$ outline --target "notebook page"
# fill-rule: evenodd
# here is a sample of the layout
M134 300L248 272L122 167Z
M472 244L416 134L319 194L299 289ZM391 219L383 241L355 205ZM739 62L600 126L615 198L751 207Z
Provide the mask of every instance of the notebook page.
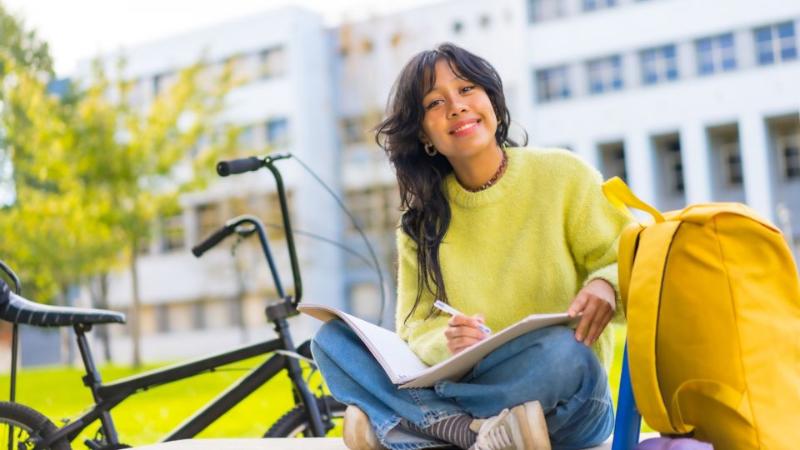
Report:
M416 356L405 341L393 332L351 315L337 311L341 318L351 326L370 350L395 384L400 383L429 367Z

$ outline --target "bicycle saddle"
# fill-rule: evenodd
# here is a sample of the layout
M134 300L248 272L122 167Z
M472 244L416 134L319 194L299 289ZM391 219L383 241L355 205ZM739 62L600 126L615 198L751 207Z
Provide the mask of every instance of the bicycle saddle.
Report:
M79 324L125 323L125 315L118 312L98 309L63 307L40 304L26 299L13 293L8 285L4 280L0 279L0 319L10 322L42 327L48 327L69 326Z

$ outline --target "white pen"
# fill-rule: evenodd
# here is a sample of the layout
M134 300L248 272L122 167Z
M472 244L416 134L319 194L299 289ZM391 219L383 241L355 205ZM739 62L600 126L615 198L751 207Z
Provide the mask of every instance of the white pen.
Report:
M457 315L467 316L450 305L440 300L436 300L434 303L434 306L442 311L452 315L454 316ZM491 329L487 326L483 324L478 324L479 328L487 335L492 334Z

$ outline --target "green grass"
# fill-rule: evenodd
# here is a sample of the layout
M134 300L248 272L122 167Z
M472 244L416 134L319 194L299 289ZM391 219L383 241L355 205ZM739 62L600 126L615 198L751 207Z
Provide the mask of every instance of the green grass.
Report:
M247 373L245 369L255 367L265 357L258 357L226 367L221 370L162 386L134 395L111 411L121 440L129 445L139 445L156 442L235 381ZM57 424L62 424L61 419L74 418L92 404L88 389L83 387L81 379L83 372L77 368L44 368L22 370L18 379L17 400L42 412ZM292 406L290 383L286 373L282 372L203 432L198 437L261 437L273 423ZM609 377L615 405L621 368L621 360L625 337L624 327L615 327L615 358ZM127 367L105 366L100 369L104 381L110 381L128 376L139 372ZM93 424L72 444L77 448L84 448L82 442L99 428L99 424ZM9 375L2 375L0 379L0 398L7 398ZM312 386L319 386L321 378L317 372L312 378ZM152 369L158 366L149 366L144 369Z
M132 396L113 409L112 413L121 441L131 445L138 445L156 442L235 381L247 373L244 369L255 367L265 357L259 357L226 367L221 370L158 387ZM17 400L42 412L59 426L65 418L74 418L92 404L91 394L82 384L83 371L76 368L23 369L18 377ZM282 372L202 432L198 437L261 437L276 420L292 407L290 379ZM129 367L105 366L100 369L104 381L110 381L138 373ZM92 436L99 427L99 422L87 428L84 434L73 442L74 448L83 448L83 439ZM7 398L9 379L7 374L0 377L0 397ZM312 379L312 386L318 386L321 378L317 372ZM144 369L151 369L157 366L151 366Z

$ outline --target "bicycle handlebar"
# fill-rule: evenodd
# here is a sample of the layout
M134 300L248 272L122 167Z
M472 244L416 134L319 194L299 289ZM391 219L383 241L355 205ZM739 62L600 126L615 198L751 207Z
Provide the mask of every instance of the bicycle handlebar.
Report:
M235 231L235 227L226 224L207 238L202 242L191 249L192 252L195 257L200 257L207 251L212 248Z
M291 154L285 153L271 153L265 157L261 158L255 156L227 161L222 161L218 162L216 167L218 175L225 177L231 175L239 174L251 171L255 171L265 166L269 167L274 162L281 159L286 159L291 157Z
M264 164L263 160L255 156L246 158L238 159L228 161L219 161L216 168L218 174L223 177L230 175L239 174L260 169Z
M302 282L294 242L285 192L281 175L273 162L293 157L290 153L273 153L261 158L255 156L228 161L221 161L217 163L217 172L222 177L257 170L263 167L269 169L275 179L282 219L289 256L294 285L294 295L291 299L292 306L296 306L302 298ZM274 262L272 258L263 225L257 217L245 215L232 219L226 223L224 227L191 250L198 257L229 235L237 231L237 227L244 223L249 223L255 226L265 256L269 265L278 294L282 297L286 297Z

